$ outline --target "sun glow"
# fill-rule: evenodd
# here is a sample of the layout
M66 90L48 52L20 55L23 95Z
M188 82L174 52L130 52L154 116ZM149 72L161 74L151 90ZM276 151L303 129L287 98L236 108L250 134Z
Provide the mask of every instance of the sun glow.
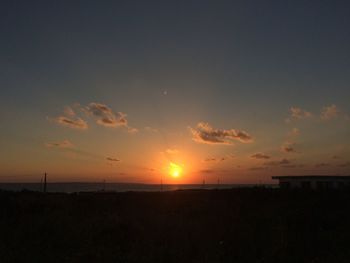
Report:
M176 178L180 176L182 172L182 167L176 164L171 162L169 166L169 173L172 177Z

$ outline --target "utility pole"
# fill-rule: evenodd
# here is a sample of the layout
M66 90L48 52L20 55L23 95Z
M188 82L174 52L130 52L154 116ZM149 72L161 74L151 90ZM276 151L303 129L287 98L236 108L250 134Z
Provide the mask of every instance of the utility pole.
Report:
M44 181L43 192L46 193L47 189L47 174L45 171L44 177Z

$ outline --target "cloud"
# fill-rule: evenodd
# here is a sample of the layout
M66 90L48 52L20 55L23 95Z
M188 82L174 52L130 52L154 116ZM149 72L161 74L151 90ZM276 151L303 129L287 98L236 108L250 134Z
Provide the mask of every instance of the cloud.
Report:
M220 129L216 129L210 126L208 123L201 122L197 124L196 130L190 127L189 128L192 135L192 138L195 142L214 145L216 144L233 145L232 140L237 140L244 143L248 143L253 141L253 138L249 134L244 131L237 130L233 129L228 130Z
M144 128L145 130L145 131L149 132L153 132L154 133L158 132L158 130L154 128L148 126Z
M291 161L287 159L283 158L285 159L282 159L278 161L273 161L265 162L264 165L269 166L276 166L287 165L291 164Z
M252 155L251 154L251 158L258 159L270 159L270 156L262 153L256 153Z
M346 163L339 164L338 167L350 167L350 162L346 162Z
M215 162L224 161L227 159L224 157L217 158L215 157L210 157L212 158L207 158L202 161L207 162Z
M45 143L46 147L53 148L57 147L58 148L74 148L74 146L69 140L65 140L61 142L55 142Z
M106 160L113 162L120 162L120 159L115 158L111 157L106 157Z
M128 133L133 134L138 133L138 129L130 127L128 127L128 131L127 129Z
M203 162L217 162L224 161L235 158L236 157L232 154L229 154L223 157L210 157L203 160Z
M54 121L54 122L60 125L75 129L79 129L84 130L88 128L88 126L87 122L82 119L77 117L73 118L64 116L60 116L52 120Z
M291 162L287 159L283 159L278 163L283 164L288 164Z
M290 109L291 117L295 119L302 119L312 117L312 113L304 110L300 108L296 107L291 107Z
M76 116L75 112L70 106L66 106L65 108L64 106L64 114L67 116L73 117Z
M58 149L64 152L65 156L67 157L76 159L77 158L85 158L94 159L98 160L105 159L105 156L97 154L93 152L91 152L76 148L76 146L68 140L64 140L62 141L45 143L45 146L52 149Z
M88 128L88 125L86 121L79 117L77 117L74 111L71 107L67 106L66 106L63 111L63 115L52 119L53 118L46 118L50 121L52 121L59 125L65 126L74 129L79 129L84 130Z
M289 137L295 137L300 135L300 130L297 128L293 128L288 134Z
M297 153L297 152L294 146L296 145L295 143L287 142L285 143L281 146L281 150L286 153Z
M179 153L179 150L175 149L172 149L170 148L165 151L168 155L169 154L174 155Z
M324 107L321 112L321 119L324 120L329 120L337 118L340 113L340 111L337 107L336 105L332 104L332 105Z
M267 167L271 166L285 168L289 169L302 168L306 166L303 164L296 164L291 161L293 160L285 159L284 157L284 159L272 161L266 162L262 165L264 165L264 167L254 167L256 168L262 168L259 170L261 170L265 167L267 170ZM259 169L255 169L257 170Z
M292 118L294 120L299 120L308 118L312 117L312 113L304 110L300 108L296 107L291 107L290 110L290 117L286 119L286 122L290 122Z
M216 162L217 160L217 158L213 158L215 157L211 158L207 158L202 161L206 162Z
M226 155L227 159L233 159L237 157L232 153L230 153Z
M52 120L61 125L76 129L87 129L88 127L87 122L81 118L77 116L76 112L73 108L80 111L84 113L88 116L95 118L97 124L106 127L113 127L111 128L120 127L125 127L128 133L133 134L138 132L138 129L129 126L128 123L127 116L125 113L121 112L114 113L111 108L104 104L93 102L84 107L77 103L71 106L67 106L64 108L63 115Z
M93 102L86 107L81 109L86 113L86 114L95 118L97 124L106 127L113 128L120 127L124 127L126 128L128 133L133 134L138 132L138 129L131 127L128 125L127 114L126 114L122 112L116 112L118 113L113 112L111 108L104 104Z
M300 165L294 164L290 164L288 165L284 165L281 167L286 168L292 169L297 168L302 168L306 166L303 164L298 164Z
M327 167L331 166L331 164L322 162L322 163L315 164L315 167L318 168L323 167Z
M115 113L106 105L99 103L91 102L85 109L88 114L96 118L96 123L102 126L109 127L116 127L123 126L128 127L128 123L126 118L126 114L121 112Z
M200 173L204 173L209 174L210 173L214 173L214 170L208 169L203 169L205 170L200 170Z
M254 171L268 170L267 169L269 168L260 166L258 167L253 167L249 168L249 170Z

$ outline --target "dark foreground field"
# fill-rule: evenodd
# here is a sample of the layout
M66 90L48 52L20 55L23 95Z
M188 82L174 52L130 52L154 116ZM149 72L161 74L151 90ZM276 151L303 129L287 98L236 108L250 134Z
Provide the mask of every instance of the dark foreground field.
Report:
M275 189L234 189L236 190L186 191L155 193L123 193L63 194L18 193L0 192L0 262L195 262L332 262L350 262L350 192L288 192Z

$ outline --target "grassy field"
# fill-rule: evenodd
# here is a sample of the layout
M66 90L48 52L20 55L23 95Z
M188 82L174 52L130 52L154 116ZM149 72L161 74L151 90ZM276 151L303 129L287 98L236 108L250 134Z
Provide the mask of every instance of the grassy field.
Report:
M192 190L169 192L90 193L78 194L46 194L27 192L14 193L8 192L0 192L0 262L184 262L282 262L286 263L317 262L350 262L350 191L322 192L282 191L278 189L233 189L231 190Z

